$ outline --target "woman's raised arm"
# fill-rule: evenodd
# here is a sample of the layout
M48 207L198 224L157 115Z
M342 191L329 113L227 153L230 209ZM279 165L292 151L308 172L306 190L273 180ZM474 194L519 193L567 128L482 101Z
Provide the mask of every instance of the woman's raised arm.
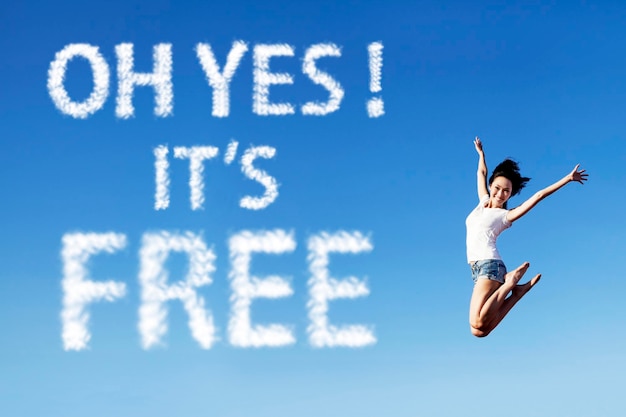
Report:
M476 136L474 143L476 150L479 155L478 169L477 172L477 188L478 198L481 199L484 195L488 195L487 182L487 174L488 172L481 140Z
M560 180L536 193L522 204L515 208L510 210L507 214L507 220L512 222L520 218L526 214L542 200L555 192L570 182L578 182L583 185L586 180L588 175L584 169L579 170L579 163L571 172Z

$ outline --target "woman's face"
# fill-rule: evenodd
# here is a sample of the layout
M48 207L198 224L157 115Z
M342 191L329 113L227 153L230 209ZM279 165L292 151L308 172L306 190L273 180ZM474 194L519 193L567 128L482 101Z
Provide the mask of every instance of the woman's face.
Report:
M511 196L512 188L512 184L510 180L501 176L497 176L492 182L490 186L490 194L491 206L495 208L502 208Z

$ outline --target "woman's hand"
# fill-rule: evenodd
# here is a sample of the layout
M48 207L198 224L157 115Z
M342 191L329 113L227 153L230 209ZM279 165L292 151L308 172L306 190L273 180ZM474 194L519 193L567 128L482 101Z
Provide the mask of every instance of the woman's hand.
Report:
M578 182L582 184L587 180L588 175L584 169L580 170L579 169L580 164L577 164L570 174L567 177L570 182L574 182L572 181Z
M487 186L487 168L481 140L476 135L474 142L475 147L477 152L479 156L478 160L477 179L477 186L478 198L480 199L484 196L489 194Z
M475 137L474 143L476 150L479 154L482 154L483 152L482 143L478 136Z

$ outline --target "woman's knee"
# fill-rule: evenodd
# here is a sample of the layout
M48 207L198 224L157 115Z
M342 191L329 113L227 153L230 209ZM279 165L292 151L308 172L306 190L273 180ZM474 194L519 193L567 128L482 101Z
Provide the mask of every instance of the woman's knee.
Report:
M477 315L472 315L474 316L470 317L469 323L471 328L476 329L482 329L486 328L487 322Z
M486 336L490 333L491 329L482 328L480 327L476 327L470 326L472 335L476 337L477 337L481 338Z

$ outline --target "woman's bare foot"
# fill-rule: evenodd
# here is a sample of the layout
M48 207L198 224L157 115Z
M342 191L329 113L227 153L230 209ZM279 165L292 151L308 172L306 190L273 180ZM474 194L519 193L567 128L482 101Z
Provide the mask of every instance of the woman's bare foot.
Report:
M524 295L540 280L542 274L538 274L528 282L524 284L516 285L512 290L512 295L520 298Z
M517 284L530 266L529 262L524 262L521 266L505 275L505 284L510 288L512 288L517 285Z

